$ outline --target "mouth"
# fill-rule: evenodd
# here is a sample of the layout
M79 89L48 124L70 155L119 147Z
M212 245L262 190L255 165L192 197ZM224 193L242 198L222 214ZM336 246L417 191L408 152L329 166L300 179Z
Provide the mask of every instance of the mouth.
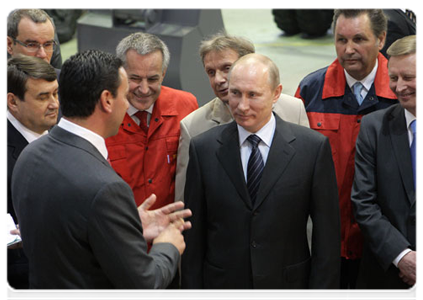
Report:
M415 96L415 92L405 92L398 94L397 97L403 99L408 99L414 96Z

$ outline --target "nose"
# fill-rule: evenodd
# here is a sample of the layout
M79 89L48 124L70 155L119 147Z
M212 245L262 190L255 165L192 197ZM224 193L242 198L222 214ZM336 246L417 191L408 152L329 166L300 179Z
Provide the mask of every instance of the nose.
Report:
M240 99L240 100L238 104L238 109L243 112L245 113L246 112L249 110L249 101L247 97L243 96Z
M50 99L49 105L49 109L58 109L59 107L59 100L57 95L52 95Z
M43 60L46 56L47 58L47 54L43 46L41 44L37 52L36 57L43 58Z
M345 52L348 54L352 54L355 53L355 46L353 42L352 41L348 41L346 44Z
M141 80L141 81L138 86L138 88L142 94L148 94L149 88L149 86L147 80Z
M218 84L220 84L226 82L227 78L227 74L219 70L217 70L215 78L215 82Z
M405 90L407 89L407 84L405 80L404 80L400 77L399 77L396 84L396 90L399 94L400 93Z

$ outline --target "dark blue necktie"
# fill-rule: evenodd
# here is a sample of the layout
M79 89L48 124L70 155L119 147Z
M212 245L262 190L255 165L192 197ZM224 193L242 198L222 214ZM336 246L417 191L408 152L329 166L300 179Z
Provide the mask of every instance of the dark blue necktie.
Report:
M420 120L415 119L417 120L412 121L410 126L413 133L413 141L410 148L411 154L411 162L413 166L413 171L414 189L416 188L420 178Z
M264 164L259 148L258 150L258 145L261 140L258 136L253 134L248 137L247 139L250 143L252 147L252 151L248 161L247 172L247 186L253 205L254 205L257 195L259 188L260 183L263 169L264 169Z

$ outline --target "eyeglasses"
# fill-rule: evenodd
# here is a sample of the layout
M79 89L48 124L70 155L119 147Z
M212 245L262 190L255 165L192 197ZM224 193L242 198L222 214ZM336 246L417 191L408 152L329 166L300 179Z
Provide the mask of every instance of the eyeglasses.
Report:
M19 44L23 46L30 52L37 52L42 46L45 52L53 52L56 46L56 42L53 40L54 41L49 41L43 44L41 44L37 42L31 42L25 43L16 39L13 38L14 42Z

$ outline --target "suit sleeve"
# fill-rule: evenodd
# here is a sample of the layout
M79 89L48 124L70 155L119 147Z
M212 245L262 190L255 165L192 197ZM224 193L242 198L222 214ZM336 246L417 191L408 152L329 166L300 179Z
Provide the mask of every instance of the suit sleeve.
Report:
M383 269L387 270L395 258L405 249L410 245L406 239L390 222L384 215L378 203L377 165L376 138L376 134L374 129L370 125L364 117L356 144L355 169L355 175L352 190L351 198L353 206L355 218L371 250L376 256Z
M204 189L202 181L201 169L197 153L194 142L191 141L189 152L190 159L188 165L185 190L185 200L186 208L191 209L192 213L191 219L192 227L190 230L184 231L186 245L186 249L181 260L181 285L183 289L203 289L203 267L207 237L206 228L207 217L206 214L206 202Z
M302 102L298 105L300 106L299 108L300 114L299 119L299 124L308 128L310 127L308 118L306 112L305 107L303 102L301 101ZM300 100L302 100L301 98Z
M313 223L312 240L312 260L309 285L310 289L320 289L339 288L341 246L340 219L338 193L335 172L330 145L326 136L321 144L316 158L312 186L311 218Z
M180 136L178 149L177 164L176 168L175 189L175 201L184 201L184 191L186 179L186 175L189 158L189 145L191 137L187 128L183 120L180 123Z
M172 244L164 243L153 245L149 255L147 252L147 244L142 234L142 226L135 203L132 197L132 191L123 181L105 185L96 195L88 222L89 226L88 235L89 244L103 271L116 288L166 288L170 283L176 273L180 255L176 248Z

